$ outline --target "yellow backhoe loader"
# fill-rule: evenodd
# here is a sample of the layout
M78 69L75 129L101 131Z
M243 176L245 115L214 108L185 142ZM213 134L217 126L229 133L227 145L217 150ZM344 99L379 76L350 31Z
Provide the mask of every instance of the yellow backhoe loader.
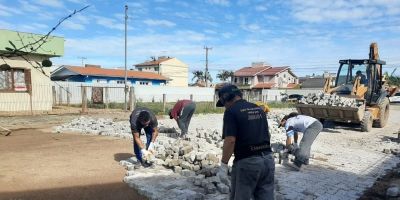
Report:
M350 98L354 98L358 101L362 101L363 105L357 108L351 107L340 107L305 104L297 104L296 107L299 113L302 114L311 116L321 120L329 120L338 122L357 123L361 125L361 131L368 132L374 127L382 128L386 125L389 115L389 110L390 108L388 96L392 95L393 92L386 88L385 82L382 70L382 66L386 64L386 62L379 59L377 43L371 43L370 48L369 59L355 59L341 60L339 61L340 65L338 71L334 87L331 87L331 78L327 78L324 85L323 92L330 94L334 93L340 96L344 96Z

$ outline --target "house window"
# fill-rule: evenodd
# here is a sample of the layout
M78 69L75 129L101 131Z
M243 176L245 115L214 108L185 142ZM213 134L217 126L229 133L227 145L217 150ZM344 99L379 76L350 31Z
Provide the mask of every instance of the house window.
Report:
M140 85L150 85L152 84L148 81L137 81L136 84L140 83L138 84Z
M117 80L117 84L125 84L125 81L123 80Z
M234 83L237 83L237 77L234 78Z
M28 87L31 83L30 76L30 70L25 69L21 69L12 68L8 69L0 69L0 91L12 91L21 92L28 91Z
M159 71L159 67L155 67L154 69L155 71Z
M142 68L138 68L138 71L142 71Z
M286 74L284 74L284 78L286 78Z
M249 84L249 79L246 77L244 80L244 84L246 85Z

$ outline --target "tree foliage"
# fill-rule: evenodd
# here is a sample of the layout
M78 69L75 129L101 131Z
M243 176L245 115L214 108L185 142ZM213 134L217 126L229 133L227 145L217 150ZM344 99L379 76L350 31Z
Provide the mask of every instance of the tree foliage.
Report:
M224 70L220 71L217 75L217 78L224 82L226 82L229 78L229 80L233 77L234 73L233 71Z

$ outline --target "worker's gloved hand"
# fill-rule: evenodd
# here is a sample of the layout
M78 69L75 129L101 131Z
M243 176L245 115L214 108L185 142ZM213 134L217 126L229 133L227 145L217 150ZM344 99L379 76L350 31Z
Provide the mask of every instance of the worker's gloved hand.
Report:
M229 168L227 164L221 162L219 168L217 169L217 173L216 175L220 178L221 182L229 186L230 186L230 180L228 176L228 174Z
M151 156L151 152L150 152L147 150L143 148L142 150L141 148L142 158L144 160L149 160L150 156Z
M150 142L150 143L147 150L151 152L152 153L156 152L155 151L154 147L154 143L152 142Z

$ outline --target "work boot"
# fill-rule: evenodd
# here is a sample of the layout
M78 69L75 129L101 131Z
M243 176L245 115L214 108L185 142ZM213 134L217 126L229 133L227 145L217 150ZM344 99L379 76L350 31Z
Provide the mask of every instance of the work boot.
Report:
M304 161L303 164L305 165L309 165L309 159L308 159ZM289 160L292 162L293 162L296 160L294 159Z
M149 168L150 167L154 165L146 161L142 161L141 165L145 168Z
M295 171L301 171L302 165L302 163L297 161L295 161L291 163L289 162L284 164L284 166L288 167Z

